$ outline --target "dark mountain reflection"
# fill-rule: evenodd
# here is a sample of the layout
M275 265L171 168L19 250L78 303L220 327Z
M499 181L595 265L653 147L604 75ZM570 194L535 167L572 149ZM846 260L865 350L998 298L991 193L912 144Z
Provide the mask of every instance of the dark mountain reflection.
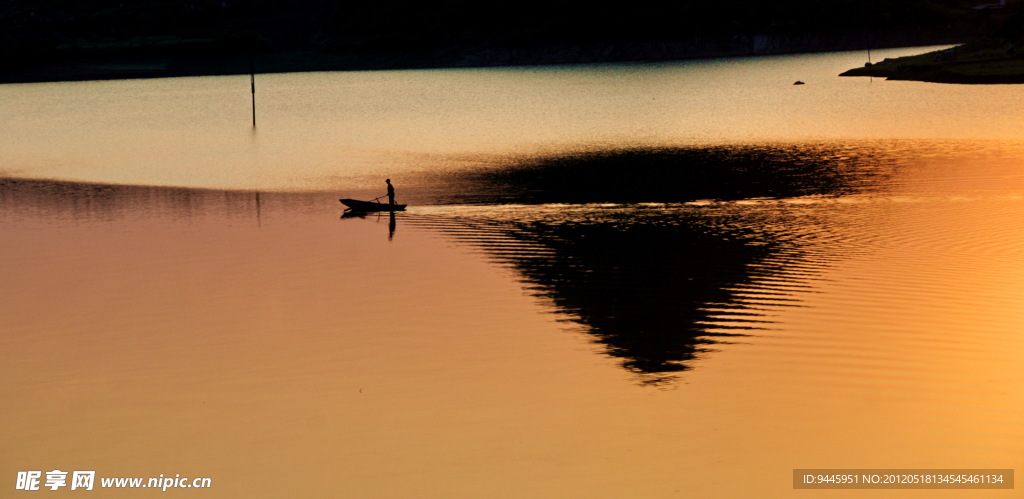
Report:
M748 216L704 221L699 210L623 210L594 208L575 212L562 219L548 217L530 221L486 222L439 220L421 221L456 235L460 239L485 250L496 262L514 269L531 293L549 299L559 314L580 325L612 356L622 359L621 366L638 375L643 384L657 384L675 380L674 373L689 369L697 355L715 345L770 326L770 320L762 316L759 307L793 304L792 288L800 286L800 277L787 275L782 267L800 256L791 238L756 229Z
M497 260L513 268L531 291L550 300L561 314L579 324L646 385L673 381L677 372L691 368L695 358L715 344L730 341L771 325L763 309L798 304L798 293L820 264L809 260L803 248L821 232L813 211L800 211L770 198L842 195L873 187L892 166L874 156L871 148L826 145L791 147L726 147L619 151L546 158L504 168L474 171L456 177L463 187L449 201L497 204L558 204L476 214L453 221L428 221L485 250ZM731 201L753 198L762 200L748 205ZM704 204L682 204L694 200L715 200Z

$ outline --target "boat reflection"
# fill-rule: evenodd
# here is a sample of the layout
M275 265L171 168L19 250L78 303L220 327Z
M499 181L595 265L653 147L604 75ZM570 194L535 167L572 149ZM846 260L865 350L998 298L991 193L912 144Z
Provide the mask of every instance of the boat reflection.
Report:
M385 216L384 212L372 212L346 211L339 217L344 220L347 219L372 219L378 222ZM397 228L397 220L396 213L393 211L387 213L389 234L388 235L388 240L392 242Z

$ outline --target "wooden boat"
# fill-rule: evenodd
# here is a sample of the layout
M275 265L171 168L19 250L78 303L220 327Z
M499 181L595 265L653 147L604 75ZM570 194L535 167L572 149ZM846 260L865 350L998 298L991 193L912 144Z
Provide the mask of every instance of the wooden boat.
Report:
M404 211L407 205L405 204L397 204L381 203L378 201L365 201L350 199L339 199L340 202L348 207L347 210L351 210L357 212L377 212L400 211Z

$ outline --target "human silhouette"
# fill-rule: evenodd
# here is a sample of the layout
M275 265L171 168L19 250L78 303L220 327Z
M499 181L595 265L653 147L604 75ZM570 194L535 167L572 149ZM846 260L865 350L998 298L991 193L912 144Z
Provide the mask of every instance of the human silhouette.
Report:
M395 190L392 184L390 179L386 179L387 189L387 196L389 200L389 204L395 205Z

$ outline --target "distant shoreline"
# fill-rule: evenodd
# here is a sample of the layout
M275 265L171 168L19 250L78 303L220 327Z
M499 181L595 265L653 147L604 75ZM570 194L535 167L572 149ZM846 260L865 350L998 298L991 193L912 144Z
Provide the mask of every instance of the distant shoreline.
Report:
M117 57L90 55L19 67L8 67L0 72L0 84L232 75L284 73L291 72L393 70L533 66L573 64L666 62L728 57L741 57L865 50L860 35L753 36L721 38L698 38L669 42L614 42L581 44L552 44L516 47L452 47L419 52L364 53L300 50L223 54L203 56L189 50L180 54L165 51L158 54L122 54ZM876 49L945 44L953 41L908 37L893 39Z

